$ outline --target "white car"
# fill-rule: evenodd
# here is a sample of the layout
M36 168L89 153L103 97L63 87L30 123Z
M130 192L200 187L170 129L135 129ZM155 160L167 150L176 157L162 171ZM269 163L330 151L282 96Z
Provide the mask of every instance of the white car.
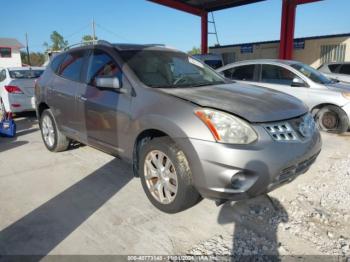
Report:
M350 85L342 84L328 78L320 72L305 64L295 61L262 59L258 60L243 61L224 66L217 71L226 77L237 81L260 86L280 91L296 97L303 101L309 108L316 120L320 129L324 131L339 133L345 132L349 129L350 119Z
M338 63L330 63L322 65L318 70L325 74L327 77L338 80L339 81L345 83L350 84L350 62L340 62Z
M44 72L44 68L40 67L15 67L11 68L0 68L0 119L6 113L16 113L28 111L35 111L34 91L35 81Z

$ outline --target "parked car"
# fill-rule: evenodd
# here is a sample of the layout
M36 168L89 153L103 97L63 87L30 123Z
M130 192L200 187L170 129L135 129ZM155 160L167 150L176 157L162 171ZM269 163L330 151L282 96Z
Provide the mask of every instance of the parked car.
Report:
M37 78L44 72L44 68L38 67L13 67L9 68L0 68L0 120L5 113L17 113L27 111L35 111L34 92L34 83Z
M344 62L342 63L329 63L325 64L318 69L320 71L326 75L328 77L332 79L335 79L341 82L348 84L350 84L350 62Z
M303 101L309 108L316 120L320 129L325 131L339 133L345 132L349 129L350 107L350 85L342 84L328 78L318 71L307 65L296 61L276 60L250 60L231 64L216 70L226 77L237 81L257 85L287 93L296 97Z
M89 145L132 163L135 176L139 176L145 193L154 206L165 212L174 213L192 206L204 197L216 200L238 200L266 193L306 172L315 160L321 149L321 139L312 117L302 102L291 96L263 88L231 83L204 64L179 51L155 45L130 45L100 43L71 49L56 56L37 83L35 91L37 113L44 143L48 150L55 152L65 151L73 140Z
M223 66L224 64L222 56L219 54L203 54L205 55L199 54L195 54L197 55L193 55L193 57L203 62L211 67L211 68L216 69L217 69Z

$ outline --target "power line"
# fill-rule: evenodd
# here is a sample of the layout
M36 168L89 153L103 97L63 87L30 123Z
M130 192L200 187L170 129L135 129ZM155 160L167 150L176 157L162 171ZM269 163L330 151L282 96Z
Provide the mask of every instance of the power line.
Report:
M112 35L113 35L118 38L128 41L130 41L130 40L116 33L111 30L108 29L103 26L99 25L101 24L96 23L96 27L97 26L104 31Z
M78 30L76 30L76 31L72 33L67 36L64 37L64 39L69 39L79 33L83 32L85 29L90 27L90 24L86 25L82 27Z

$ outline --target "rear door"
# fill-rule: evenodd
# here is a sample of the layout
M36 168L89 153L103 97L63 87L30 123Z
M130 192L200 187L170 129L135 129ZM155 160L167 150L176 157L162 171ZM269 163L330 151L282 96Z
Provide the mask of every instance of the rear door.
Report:
M90 144L109 152L119 154L124 150L120 148L119 138L125 136L125 132L129 125L129 117L131 97L130 92L131 88L127 80L123 75L120 67L112 55L108 50L100 49L95 49L90 52L87 66L84 73L86 85L79 87L78 94L78 118L81 120L80 133L85 135L84 139ZM121 91L100 88L96 86L96 77L118 77L122 86Z
M230 79L240 82L242 82L250 84L255 84L258 82L257 75L257 69L258 65L253 64L249 64L247 65L243 65L234 67L223 71L224 76Z
M80 124L77 114L77 109L76 98L78 89L85 86L85 83L82 81L81 74L86 52L82 50L67 53L60 64L57 73L58 76L54 78L48 90L49 94L48 97L49 101L48 101L58 123L60 129L64 131L69 137L74 138L80 137L78 132Z

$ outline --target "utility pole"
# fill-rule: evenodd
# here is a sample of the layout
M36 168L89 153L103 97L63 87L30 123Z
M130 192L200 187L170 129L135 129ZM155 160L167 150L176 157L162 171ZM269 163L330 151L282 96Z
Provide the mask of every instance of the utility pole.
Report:
M93 37L93 41L97 40L96 39L96 34L95 25L95 21L93 17L92 23L92 27Z
M26 40L26 49L27 53L28 61L29 66L31 67L30 55L29 51L28 38L28 34L27 33L25 34Z

